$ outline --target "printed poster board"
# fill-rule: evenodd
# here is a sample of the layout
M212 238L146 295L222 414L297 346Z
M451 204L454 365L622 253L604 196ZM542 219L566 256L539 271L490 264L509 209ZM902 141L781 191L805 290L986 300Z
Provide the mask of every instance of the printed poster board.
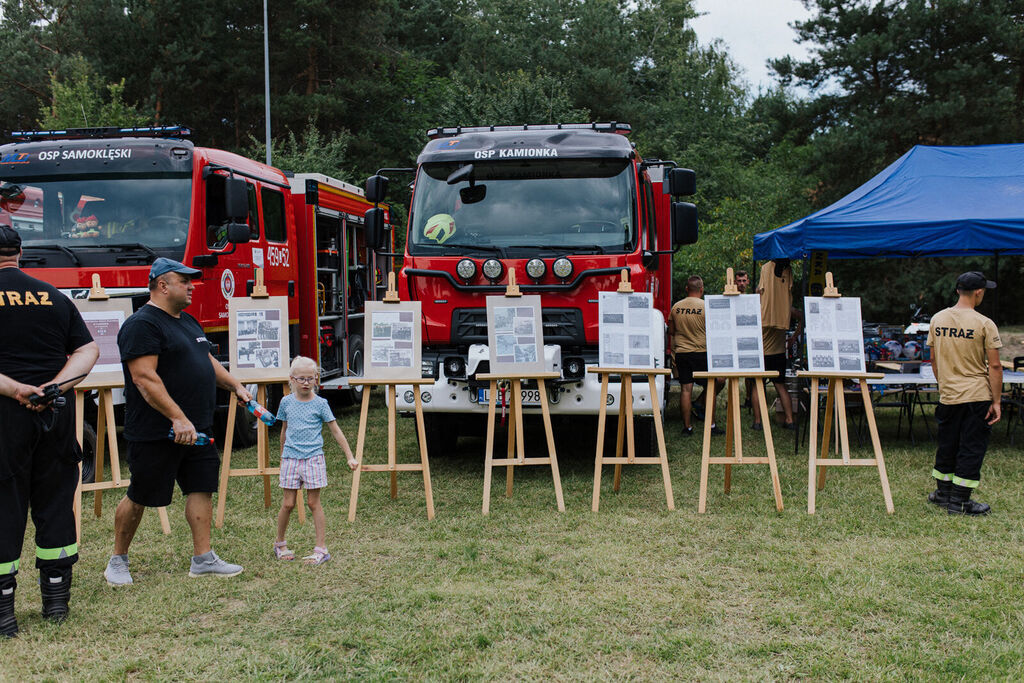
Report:
M865 363L860 299L856 297L807 297L804 301L805 325L807 344L808 367L811 372L865 373L866 369Z
M123 369L117 339L121 326L133 313L131 300L126 298L114 298L94 301L77 299L72 300L78 309L93 339L99 347L100 355L90 374L76 387L80 389L90 389L104 387L121 387L124 383Z
M519 297L491 296L486 298L490 369L490 373L530 374L544 371L541 299L539 294Z
M247 297L235 297L228 300L229 328L229 361L231 374L243 381L281 382L288 381L290 360L288 329L288 299L282 295L268 298L255 299Z
M760 294L744 295L705 295L705 320L708 368L710 372L764 371Z
M610 291L599 293L599 366L609 368L654 368L652 329L653 296L650 292L622 293Z
M364 364L364 375L366 379L383 380L418 380L422 378L421 362L422 328L421 302L386 303L374 301L365 303L365 311L368 351L367 360Z

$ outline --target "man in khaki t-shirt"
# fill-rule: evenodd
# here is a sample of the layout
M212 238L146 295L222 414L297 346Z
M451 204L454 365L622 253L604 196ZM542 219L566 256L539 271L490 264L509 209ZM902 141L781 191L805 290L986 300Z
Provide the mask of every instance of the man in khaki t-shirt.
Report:
M979 484L981 467L987 448L991 426L1001 417L1002 368L998 350L1002 345L997 328L993 321L974 310L982 301L986 290L997 286L979 272L973 271L958 276L956 287L959 298L957 304L938 313L932 318L927 343L931 349L932 367L938 383L940 401L935 411L938 444L933 472L938 488L927 497L930 502L945 506L950 514L985 515L991 510L989 505L969 499Z
M687 297L675 303L671 310L668 322L669 330L676 367L681 389L680 408L684 426L684 435L691 436L693 432L691 417L693 410L692 390L695 380L692 373L699 371L707 371L705 316L703 296L704 290L703 280L698 276L692 276L687 280L686 289ZM720 434L725 432L712 424L712 434ZM706 379L696 379L697 383L706 388Z
M792 305L793 274L787 258L766 262L760 271L757 292L761 297L762 327L764 366L766 371L773 371L779 373L772 381L784 413L784 429L795 429L792 402L785 383L786 364L786 336L795 310ZM751 395L748 388L748 394L752 398L753 429L762 430L760 410L756 394Z

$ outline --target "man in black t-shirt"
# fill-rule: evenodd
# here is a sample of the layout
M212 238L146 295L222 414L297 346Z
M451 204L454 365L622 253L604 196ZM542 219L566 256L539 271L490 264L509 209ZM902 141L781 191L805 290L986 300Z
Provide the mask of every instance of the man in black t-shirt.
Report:
M149 275L150 301L128 319L117 336L125 375L125 436L131 476L129 487L115 514L114 552L104 573L107 583L116 586L131 584L127 552L146 507L164 507L171 502L175 480L186 497L185 515L192 532L194 549L189 576L211 575L234 576L242 572L242 567L222 561L211 549L212 492L218 487L219 456L213 444L196 445L198 433L211 433L217 386L230 391L246 403L252 396L210 353L210 346L198 321L183 310L191 303L193 280L201 272L167 258L155 259Z
M100 352L76 307L59 290L20 271L21 238L12 227L0 226L0 435L0 636L15 636L18 630L14 609L14 592L30 506L36 531L36 566L39 570L44 617L58 623L67 617L73 564L77 561L76 526L73 511L74 496L79 476L78 463L82 454L74 434L74 409L60 406L67 398L34 406L29 399L44 396L43 386L57 383L66 394L91 370Z

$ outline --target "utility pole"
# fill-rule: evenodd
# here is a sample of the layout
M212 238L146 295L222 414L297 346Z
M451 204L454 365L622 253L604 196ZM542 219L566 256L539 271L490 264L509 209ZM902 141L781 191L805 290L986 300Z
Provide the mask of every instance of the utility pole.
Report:
M266 161L267 165L272 165L271 123L270 106L270 86L269 63L268 19L268 0L263 0L264 45L264 69L265 91L265 126L266 148Z

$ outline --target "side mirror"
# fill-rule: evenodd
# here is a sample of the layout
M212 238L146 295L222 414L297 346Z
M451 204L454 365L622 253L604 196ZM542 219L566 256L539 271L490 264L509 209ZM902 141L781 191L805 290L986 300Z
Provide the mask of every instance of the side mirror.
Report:
M249 211L248 192L247 184L244 179L232 177L225 179L225 215L229 220L236 221L244 221L248 216Z
M698 215L697 208L693 203L679 202L673 202L671 206L670 222L673 248L696 243L698 239Z
M367 200L375 204L383 202L387 194L388 184L388 178L381 175L374 175L367 179L365 185L365 195Z
M384 210L376 207L367 210L364 219L364 226L366 246L374 251L378 251L383 247L385 229L384 216Z
M244 223L239 223L231 222L226 225L227 240L229 243L238 244L246 243L250 241L250 229L248 225Z
M667 172L668 189L668 193L673 196L690 196L696 194L696 175L693 170L681 168L672 168Z

